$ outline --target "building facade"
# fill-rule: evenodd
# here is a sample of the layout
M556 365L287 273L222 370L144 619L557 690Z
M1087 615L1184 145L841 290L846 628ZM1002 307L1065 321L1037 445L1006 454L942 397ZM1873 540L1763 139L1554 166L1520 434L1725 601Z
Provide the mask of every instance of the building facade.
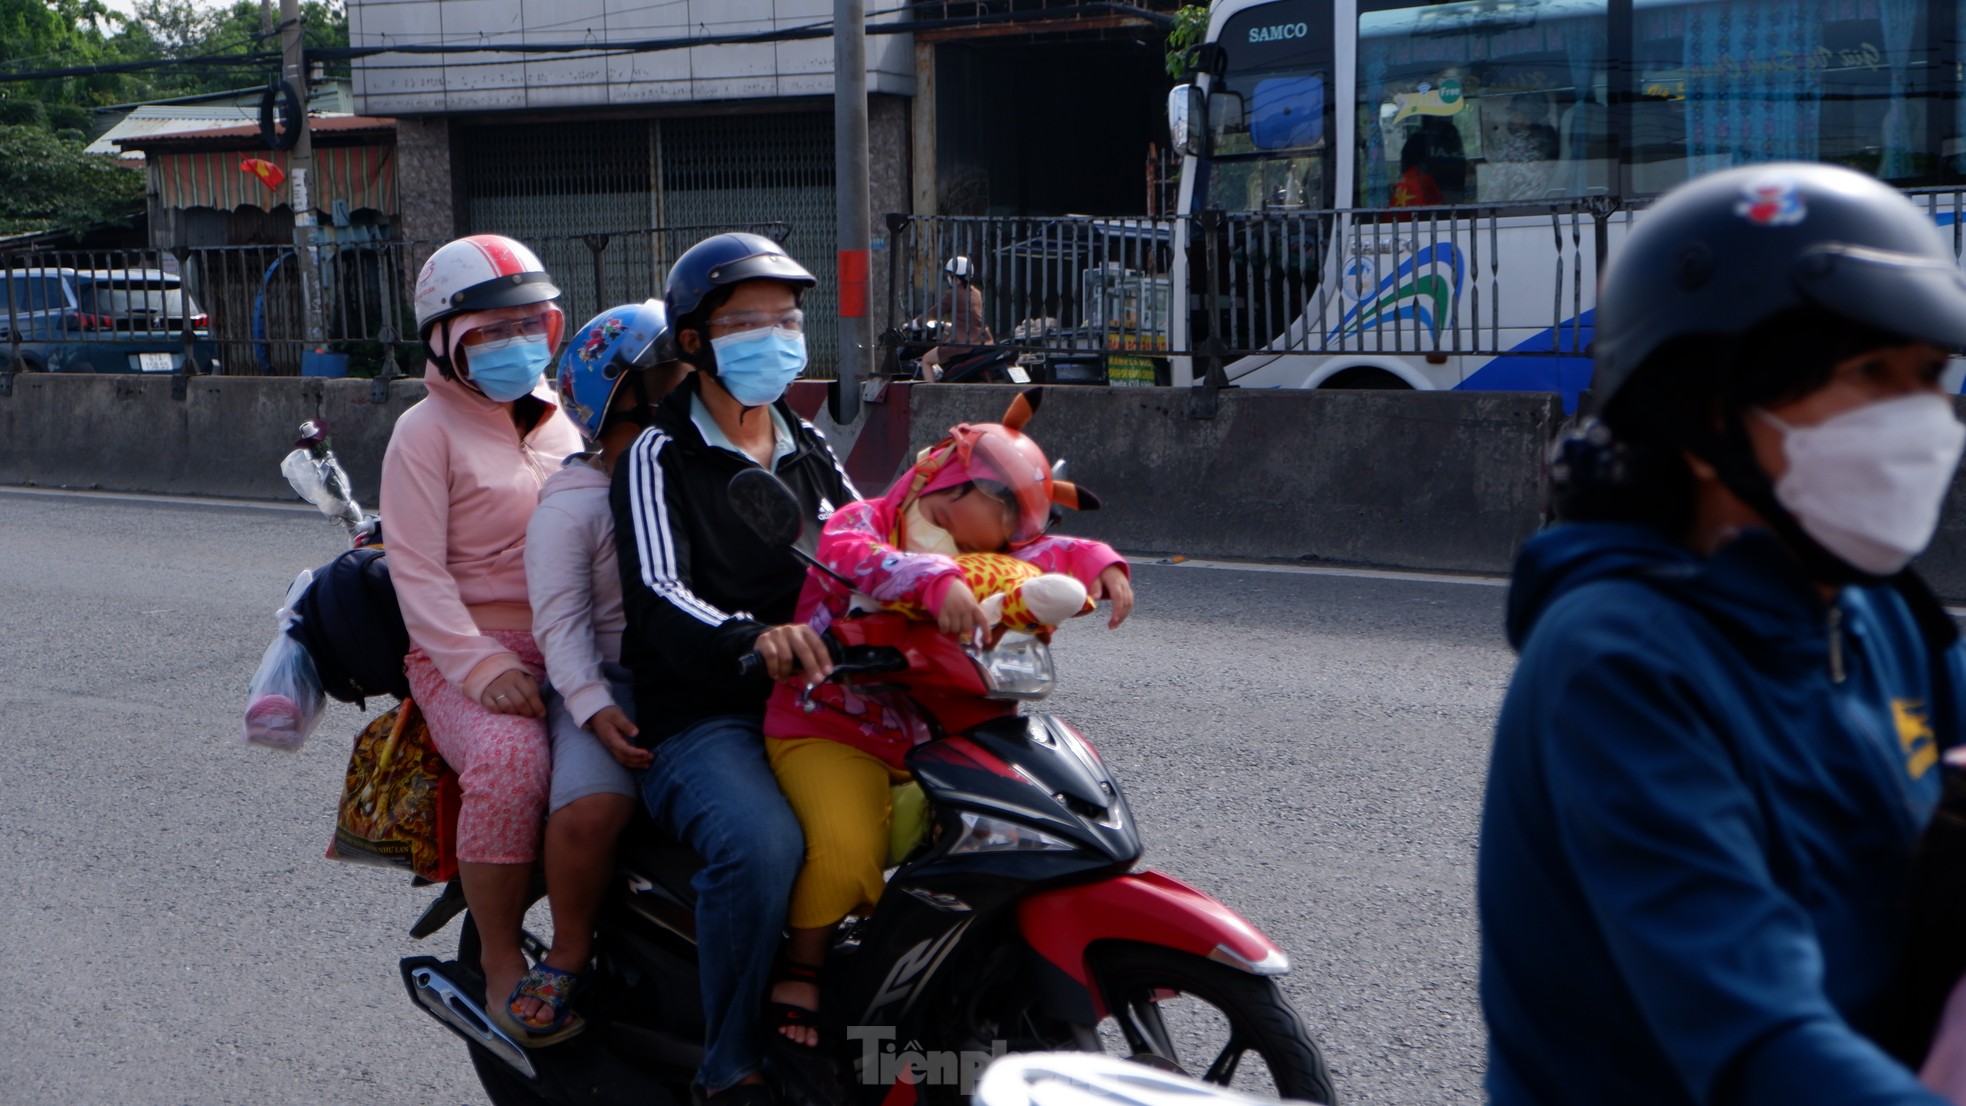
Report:
M353 64L357 111L396 118L404 238L439 241L461 233L500 232L532 242L578 242L593 262L555 268L575 310L656 293L673 254L711 229L759 229L776 236L823 279L808 304L816 359L822 368L833 362L835 219L832 0L350 0L350 43L357 47L441 44L458 52L377 54ZM875 324L885 322L890 263L884 231L886 214L1034 214L1143 212L1166 81L1162 69L1165 0L1123 6L1062 0L940 1L870 6L867 46Z

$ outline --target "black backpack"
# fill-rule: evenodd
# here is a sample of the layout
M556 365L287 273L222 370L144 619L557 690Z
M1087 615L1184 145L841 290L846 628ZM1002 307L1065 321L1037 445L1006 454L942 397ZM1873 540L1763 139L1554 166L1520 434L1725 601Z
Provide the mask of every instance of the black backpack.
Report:
M367 696L388 695L407 699L410 694L404 663L411 644L381 548L355 548L340 555L318 571L293 608L300 621L288 631L310 653L326 694L335 700L364 705Z

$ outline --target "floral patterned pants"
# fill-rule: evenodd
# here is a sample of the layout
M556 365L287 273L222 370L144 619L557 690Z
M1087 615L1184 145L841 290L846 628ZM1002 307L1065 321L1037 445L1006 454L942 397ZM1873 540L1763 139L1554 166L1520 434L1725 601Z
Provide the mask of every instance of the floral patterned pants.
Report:
M491 712L444 677L421 649L411 649L406 664L412 695L427 721L431 737L444 760L459 776L462 796L457 827L456 856L464 863L529 864L539 856L551 774L551 748L545 720ZM524 631L485 631L487 635L515 654L536 679L544 680L544 661L532 635Z

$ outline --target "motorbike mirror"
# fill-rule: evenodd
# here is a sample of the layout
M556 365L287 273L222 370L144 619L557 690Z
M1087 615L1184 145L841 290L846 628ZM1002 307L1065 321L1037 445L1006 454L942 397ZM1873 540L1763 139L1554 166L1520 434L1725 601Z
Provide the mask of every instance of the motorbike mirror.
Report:
M776 548L795 548L804 534L803 511L795 493L773 474L763 468L748 468L731 477L727 492L732 509L763 543Z
M731 508L765 545L787 550L800 562L833 578L851 591L857 586L853 582L819 561L815 555L816 540L806 534L803 510L796 494L772 473L762 468L748 468L733 476L726 488Z

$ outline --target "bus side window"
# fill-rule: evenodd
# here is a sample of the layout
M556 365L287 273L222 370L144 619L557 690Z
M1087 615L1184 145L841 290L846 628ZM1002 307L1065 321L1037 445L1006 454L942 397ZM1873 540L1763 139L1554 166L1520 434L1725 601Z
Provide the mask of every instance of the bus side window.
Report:
M1615 186L1615 150L1611 127L1610 109L1602 102L1580 98L1561 110L1558 127L1559 139L1560 182L1566 195L1600 195L1609 193Z

